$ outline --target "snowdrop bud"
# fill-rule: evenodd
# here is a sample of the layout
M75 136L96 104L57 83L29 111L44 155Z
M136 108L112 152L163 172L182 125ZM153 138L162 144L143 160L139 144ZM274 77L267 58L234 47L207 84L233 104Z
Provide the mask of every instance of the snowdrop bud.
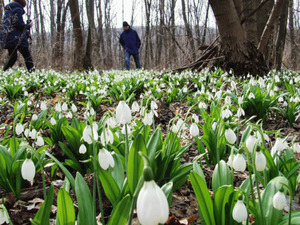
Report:
M16 135L21 135L19 134L23 133L24 129L23 125L19 123L18 123L15 128L15 131Z
M82 143L79 149L79 153L81 154L85 154L87 151L87 149L85 145L83 144Z
M91 126L87 125L89 126L86 126L83 132L83 137L82 137L84 141L88 143L88 144L92 144L92 140L91 138L92 134L92 130Z
M228 142L228 143L233 144L235 143L237 139L236 135L233 131L232 129L227 129L225 132L225 137Z
M71 112L68 112L66 116L66 118L70 118L70 120L73 116Z
M193 137L199 136L199 129L196 123L192 123L191 127L190 128L190 132Z
M99 152L98 156L98 160L101 168L105 170L107 170L109 166L113 168L115 164L114 161L114 160L110 152L109 152L105 149L101 149Z
M153 122L153 114L151 111L150 113L146 113L146 114L143 121L144 125L151 125Z
M32 105L32 101L29 100L27 103L28 106L31 106ZM1 98L0 100L1 102Z
M72 104L71 109L73 113L76 113L77 112L77 108L75 104Z
M242 154L238 153L240 154L237 154L234 158L233 162L233 166L234 170L242 172L244 172L246 168L246 162Z
M44 142L43 138L40 136L38 136L36 141L36 145L42 147L40 146L44 146L45 143Z
M61 108L63 112L64 111L67 111L68 110L68 106L66 102L64 102Z
M255 95L252 93L250 93L248 97L248 99L255 99Z
M38 118L38 117L35 113L32 117L32 121L36 121Z
M28 96L28 92L26 90L24 93L24 96Z
M0 206L0 224L5 224L3 223L8 224L9 224L9 222L7 214L4 208L1 208L4 206Z
M57 103L55 107L55 111L57 112L61 112L62 110L61 103Z
M237 115L239 118L243 116L245 116L245 111L240 107L239 109L238 107Z
M278 210L283 210L286 205L286 198L284 192L283 194L283 190L278 191L274 196L273 199L273 207Z
M233 167L233 165L234 155L232 154L230 154L228 158L227 165L231 167Z
M133 109L131 109L133 113L135 112L139 112L140 111L140 107L137 101L135 101L134 103L133 101L132 108Z
M30 138L32 139L36 139L37 132L34 128L29 134Z
M21 169L21 174L24 180L28 180L29 182L33 183L33 181L35 174L36 171L35 166L32 160L30 159L31 155L29 152L27 158L23 163Z
M257 138L255 137L253 131L252 134L247 138L246 143L246 147L248 148L249 152L251 152L252 154L254 146L257 141Z
M56 125L56 120L52 117L50 120L50 122L52 126Z
M164 193L161 189L153 180L153 174L151 180L151 174L148 166L144 171L144 176L145 182L139 193L137 201L137 213L139 222L143 225L154 225L163 224L167 221L169 214L169 208L167 199Z
M195 113L194 115L193 113L192 118L195 122L195 123L199 123L199 119L197 115Z
M183 130L185 129L185 125L183 120L181 118L177 121L177 125L178 129Z
M198 106L200 110L201 109L206 109L207 107L206 103L202 102L200 102Z
M217 123L215 121L212 125L213 132L214 130L215 132L217 125Z
M29 128L25 129L24 133L25 137L28 137L29 135L29 129L27 129Z
M238 97L238 104L241 105L243 104L243 97Z
M151 110L157 110L158 108L158 106L156 102L154 101L152 101L151 104Z
M95 115L95 111L94 108L91 108L90 111L90 115L93 116Z
M285 139L279 138L277 138L275 143L271 150L271 155L274 156L278 150L280 152L288 148L289 147Z
M300 153L300 144L298 143L294 143L293 145L293 149L295 153Z
M175 123L172 128L172 132L175 133L177 133L179 129L177 125Z
M247 209L243 202L241 197L239 197L239 198L233 209L233 215L232 213L233 218L236 222L241 223L247 220L248 214Z
M120 101L116 109L116 114L117 122L123 125L130 123L132 118L131 111L129 107L126 103L125 101Z
M266 166L266 158L264 154L258 149L257 153L256 151L255 162L256 170L260 172L265 170Z

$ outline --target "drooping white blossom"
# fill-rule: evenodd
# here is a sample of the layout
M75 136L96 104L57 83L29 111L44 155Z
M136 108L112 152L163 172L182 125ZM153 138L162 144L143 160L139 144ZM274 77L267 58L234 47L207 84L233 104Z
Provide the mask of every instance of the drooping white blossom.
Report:
M273 200L273 207L278 210L283 210L286 205L286 198L285 194L281 191L279 191L274 195Z
M36 171L35 166L32 160L30 159L26 159L23 163L21 169L21 174L24 180L28 180L31 183L33 183L33 181L35 174Z
M243 155L239 153L240 154L237 154L234 158L233 162L233 166L234 170L242 172L244 172L246 168L246 162Z
M192 123L190 127L190 134L194 137L199 136L199 128L196 123Z
M113 168L115 164L114 161L113 157L110 152L109 152L105 149L101 149L99 152L98 156L98 160L100 165L102 169L107 170L109 166Z
M116 114L117 122L123 125L130 123L132 118L131 111L129 107L126 103L125 101L120 101L116 109Z
M232 213L233 218L236 222L241 223L247 220L248 216L248 214L247 209L242 200L238 200L233 209L233 215Z
M236 135L232 129L226 129L225 132L225 137L228 142L228 143L233 144L235 143L237 139Z
M87 151L87 149L85 145L83 144L82 143L79 149L79 153L81 154L85 154Z
M20 123L18 123L15 128L15 132L17 136L18 134L18 136L23 133L24 129L23 125Z
M255 160L255 164L256 170L260 172L265 170L267 164L266 162L266 158L264 154L260 151L256 152Z

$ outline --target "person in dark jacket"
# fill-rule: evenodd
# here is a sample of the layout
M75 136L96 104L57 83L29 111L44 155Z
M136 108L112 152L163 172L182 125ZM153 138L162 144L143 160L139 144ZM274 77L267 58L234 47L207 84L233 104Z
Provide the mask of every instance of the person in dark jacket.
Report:
M123 23L123 28L124 30L121 35L119 41L123 48L124 48L125 54L125 65L127 70L130 70L130 57L133 56L136 66L137 69L141 68L139 56L139 49L141 45L141 42L139 37L136 31L131 28L129 24L125 21Z
M33 70L34 66L31 54L29 50L29 44L28 40L30 33L30 29L33 25L32 22L26 24L23 19L23 16L25 13L24 9L26 5L26 0L13 0L12 2L5 6L5 12L4 16L3 23L0 29L0 39L1 47L8 50L9 56L8 62L4 66L3 70L6 71L14 65L18 58L17 51L21 53L24 58L27 69L30 73Z

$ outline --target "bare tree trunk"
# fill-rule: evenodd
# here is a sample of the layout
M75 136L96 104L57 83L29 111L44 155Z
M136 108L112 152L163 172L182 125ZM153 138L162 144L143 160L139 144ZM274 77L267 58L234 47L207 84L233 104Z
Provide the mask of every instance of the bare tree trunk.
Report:
M134 20L135 14L136 4L136 0L132 0L132 4L131 15L130 25L133 26L134 26Z
M42 43L41 43L44 48L45 48L46 44L46 34L45 30L44 17L42 8L42 4L41 1L37 1L39 2L39 10L40 14L39 12L40 17L41 37Z
M261 37L266 25L273 7L274 5L274 0L271 0L265 4L257 13L256 15L257 17L257 40L259 41ZM255 1L259 1L261 0L257 0Z
M50 23L51 39L51 46L55 45L54 44L55 30L55 12L54 1L52 0L50 0Z
M257 19L256 12L255 14L248 18L247 19L243 25L244 28L246 33L247 39L252 42L256 45L258 44L257 25ZM244 15L248 15L252 12L253 12L257 5L257 1L255 0L243 0L243 9L244 7L243 13Z
M187 35L188 40L191 50L193 60L195 60L196 56L195 45L193 34L193 32L190 27L187 17L186 13L186 9L185 0L181 0L182 6L182 13L184 22Z
M243 7L242 0L233 0L235 8L239 17L241 16L243 9Z
M106 38L106 47L107 45L106 54L106 64L108 68L111 68L113 64L112 57L112 39L111 22L111 1L109 0L105 0L104 3L105 20Z
M161 64L161 58L163 50L163 43L165 35L164 28L164 22L165 18L164 13L165 7L164 0L159 0L159 4L158 9L159 12L157 16L158 18L158 32L156 36L157 36L157 43L156 64L157 66L160 62Z
M69 7L69 3L67 3L64 9L62 17L61 28L60 33L61 33L59 41L60 41L59 50L59 58L61 63L60 64L61 66L64 65L65 61L64 63L64 54L65 38L65 34L66 20L68 12Z
M294 10L293 8L294 4L293 0L290 1L289 14L289 22L290 40L290 46L291 50L290 55L291 69L296 70L297 68L296 69L297 56L295 44L296 42L295 35L294 18Z
M150 65L150 48L151 50L150 41L150 22L151 10L152 0L144 0L146 13L146 25L145 38L146 36L145 45L145 59L144 64L145 68L148 68Z
M170 39L171 44L169 48L169 59L171 66L174 66L177 58L176 43L176 34L175 17L175 9L177 0L171 0L170 5L171 3L170 10L171 10L170 13L171 15L170 20L171 24L170 29Z
M94 12L94 0L86 0L86 7L89 25L88 32L88 36L86 48L84 64L84 68L93 68L91 60L92 55L95 44L96 37L95 33L96 33L95 23Z
M103 24L103 18L102 5L101 7L102 2L103 1L99 0L98 7L98 39L99 49L101 49L100 60L101 58L101 67L106 64L106 51L104 41Z
M276 42L275 60L276 70L281 70L282 65L283 55L285 44L286 37L287 31L287 26L288 12L290 0L286 0L283 5L279 20L279 28L277 37Z
M274 26L280 15L282 7L285 1L288 1L286 0L277 0L277 1L273 8L270 16L266 26L262 35L258 46L258 49L266 58L267 54L269 40L272 34L274 27Z
M35 21L34 21L36 33L36 42L37 46L40 46L40 28L39 17L37 17ZM38 7L37 2L37 0L35 0L33 1L34 9L34 13L35 15L39 15Z
M3 0L0 0L0 24L2 24L3 12L4 4Z
M222 51L225 57L224 63L226 64L221 66L226 69L233 69L236 75L241 75L249 73L256 75L267 72L266 65L260 52L256 50L254 45L247 41L246 35L242 26L239 17L238 13L234 4L233 0L222 1L216 0L210 0L211 5L218 25L221 41Z
M75 42L75 46L74 59L73 66L75 70L82 70L83 68L84 47L83 36L80 17L78 0L69 0L69 4L72 20L73 27L73 31Z
M208 22L209 10L209 6L210 8L209 1L206 9L206 13L204 27L202 39L201 44L201 46L205 44L207 32Z

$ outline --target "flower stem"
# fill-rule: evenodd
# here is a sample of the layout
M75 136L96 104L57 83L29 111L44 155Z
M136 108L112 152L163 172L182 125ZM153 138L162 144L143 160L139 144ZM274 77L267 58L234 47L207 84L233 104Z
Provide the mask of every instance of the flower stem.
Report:
M126 142L125 149L125 165L127 169L128 160L129 152L129 147L128 132L128 128L126 123L125 126L125 144Z
M262 224L265 224L263 210L262 206L262 202L259 188L259 183L256 169L254 169L256 179L255 183L256 182L257 191L258 195L259 204L261 213Z

